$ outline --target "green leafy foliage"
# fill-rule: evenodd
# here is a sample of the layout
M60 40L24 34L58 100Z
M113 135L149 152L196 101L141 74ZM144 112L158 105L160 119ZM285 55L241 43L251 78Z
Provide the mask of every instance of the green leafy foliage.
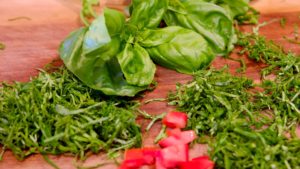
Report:
M156 67L154 63L152 61L149 55L145 49L141 47L138 43L134 44L127 43L124 49L117 57L127 82L132 85L143 86L147 85L151 83L155 73Z
M168 5L168 0L133 0L131 5L133 9L130 17L129 24L133 25L139 29L148 28L157 28L161 21L164 14L167 9Z
M188 128L194 129L200 137L199 142L208 143L210 147L210 153L217 165L217 168L224 168L228 169L233 168L296 168L300 166L299 160L300 140L296 133L296 130L300 121L300 73L299 69L300 65L300 57L290 53L285 53L282 48L277 45L272 41L268 41L263 37L256 34L240 34L238 44L243 48L241 53L249 55L250 58L257 61L266 63L267 65L262 71L262 83L258 85L254 85L252 81L244 77L239 77L231 75L223 70L203 70L194 75L194 80L187 84L177 86L177 91L169 95L170 104L176 105L179 110L188 112L189 120ZM266 77L271 74L275 75L275 79L271 80Z
M141 138L139 126L135 122L135 116L133 112L136 108L136 103L118 99L104 97L98 92L89 88L82 83L70 72L66 68L62 68L52 73L48 73L43 70L38 76L27 83L4 84L0 89L0 143L3 149L9 149L15 154L18 159L23 159L28 156L35 153L50 154L58 154L67 153L84 158L87 152L113 151L141 145Z
M104 17L99 15L99 18L95 20L89 28L82 28L74 32L62 42L60 49L60 56L68 69L74 73L78 78L91 88L99 90L108 95L133 96L140 91L145 90L154 77L140 77L143 78L149 78L148 84L143 83L146 86L140 86L130 85L125 79L119 62L116 56L121 52L121 41L117 36L119 29L111 30L110 33L116 35L111 38L107 29ZM108 27L113 27L116 25L121 24L122 20L118 22L108 22ZM108 14L114 11L110 10L105 12ZM111 15L120 15L117 13L111 13Z
M60 53L61 57L68 69L72 71L78 78L91 88L99 90L108 95L133 96L139 92L146 89L153 80L156 68L152 60L158 64L182 73L192 74L199 69L205 68L209 65L216 55L226 55L233 49L233 45L236 41L236 36L233 26L234 18L245 15L249 8L247 0L240 0L232 4L225 0L221 2L206 2L198 0L133 0L130 6L130 17L126 20L123 14L115 10L109 9L105 9L101 15L95 17L91 6L97 2L85 0L83 6L83 12L87 15L94 16L95 20L85 28L81 28L73 33L62 42L60 49ZM167 24L167 28L157 28L165 26L162 20Z
M149 53L152 59L157 63L168 68L177 70L179 72L190 74L202 68L207 67L214 58L214 53L209 45L201 35L191 30L187 29L177 26L170 26L165 28L153 30L147 30L143 31L140 35L140 43Z
M84 55L89 53L107 44L111 41L111 38L106 27L104 14L97 17L88 28L87 32L85 34L83 39L82 54Z
M93 18L92 17L96 18L97 16L97 15L94 9L93 8L94 5L98 5L99 4L99 0L82 0L82 8L80 12L80 17L82 22L87 26L89 25L89 18Z
M235 19L241 24L257 24L258 22L258 12L249 5L249 0L233 0L235 1L229 0L205 0L203 1L214 3L222 7L226 10L227 10L231 17Z
M4 44L0 42L0 50L4 50L5 49L5 45Z
M181 2L178 0L170 0L170 5L174 5L165 14L163 19L169 27L170 26L175 25L190 29L202 35L210 44L216 53L222 55L228 54L232 50L234 46L233 45L236 41L236 37L233 25L233 21L231 17L227 11L223 8L212 3L203 2L198 0L188 0Z

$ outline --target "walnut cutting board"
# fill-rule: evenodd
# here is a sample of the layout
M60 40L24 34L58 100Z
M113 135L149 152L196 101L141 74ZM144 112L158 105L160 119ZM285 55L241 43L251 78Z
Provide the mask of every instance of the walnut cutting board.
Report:
M73 30L80 27L79 13L81 6L80 0L0 0L0 42L5 44L5 50L0 50L0 81L28 81L31 76L37 75L37 68L41 68L46 64L55 59L59 58L57 49L61 41ZM268 21L275 18L279 19L285 17L287 21L285 28L281 28L279 22L274 22L260 29L260 33L274 40L282 45L287 49L300 54L300 45L288 43L282 36L293 38L294 26L297 25L300 27L300 0L257 0L252 2L252 6L259 10L261 13L260 21ZM149 92L142 101L152 98L160 98L165 97L170 90L174 90L176 82L186 82L192 78L190 76L177 73L174 71L158 67L155 78L159 85L153 92ZM11 152L6 152L3 159L0 163L0 169L51 169L52 167L44 161L41 155L33 155L23 161L19 161L13 156ZM166 102L157 102L141 106L142 109L152 114L157 114L170 111L174 108L167 106ZM74 157L61 156L51 156L49 157L63 169L74 169ZM262 65L247 60L246 62L248 69L246 75L258 82L259 80L259 71ZM153 140L160 129L160 125L156 124L148 133L144 133L143 145L148 146L153 145ZM230 64L230 69L233 74L240 63L226 60L222 58L218 58L213 62L212 66L217 67L222 67L226 64ZM85 163L86 167L106 161L105 154L92 155ZM107 6L122 10L125 5L129 1L121 0L106 0ZM191 157L205 153L206 149L206 145L197 145L192 148ZM147 125L148 121L141 119L137 120L143 128ZM104 169L113 169L118 167L114 164L103 166ZM242 29L250 30L249 26Z

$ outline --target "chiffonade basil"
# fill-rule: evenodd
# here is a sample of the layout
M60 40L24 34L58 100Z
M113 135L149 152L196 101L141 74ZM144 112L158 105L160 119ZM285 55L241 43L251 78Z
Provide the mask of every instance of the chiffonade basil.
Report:
M200 69L208 66L214 58L215 55L210 46L204 38L199 34L191 30L187 29L177 26L170 26L165 28L160 29L146 30L141 33L139 39L139 44L147 50L153 60L157 63L168 68L177 70L178 72L190 74Z
M213 47L214 50L217 54L224 55L230 52L234 48L233 44L236 40L236 37L233 25L233 21L231 17L227 11L223 8L217 5L211 3L205 2L198 0L186 0L182 2L178 0L170 0L169 6L167 11L164 16L164 20L168 26L175 25L190 29L195 31L202 35Z

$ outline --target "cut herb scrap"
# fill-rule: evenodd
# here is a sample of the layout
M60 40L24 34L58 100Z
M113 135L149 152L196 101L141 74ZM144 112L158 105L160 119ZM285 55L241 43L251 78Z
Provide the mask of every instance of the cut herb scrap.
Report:
M176 105L180 111L187 111L189 118L188 128L196 131L198 135L202 137L209 136L210 153L219 168L297 168L299 165L299 156L300 140L296 133L300 120L299 112L300 108L300 73L299 69L300 63L300 57L292 53L285 53L281 47L274 43L256 34L241 34L238 44L242 47L241 53L248 55L252 59L258 62L263 62L267 65L262 71L262 83L258 85L263 91L256 91L253 82L247 78L234 76L229 74L224 70L216 70L212 69L199 71L194 76L194 80L187 84L178 84L176 93L171 93L168 98L171 105ZM269 81L264 77L270 74L274 74L275 78ZM200 139L200 141L207 143L207 139Z
M294 139L288 139L284 137L280 136L274 135L275 133L271 131L265 131L260 133L250 132L256 137L246 137L237 133L229 132L223 132L217 135L216 142L209 145L213 148L212 155L218 166L222 166L222 168L287 168L296 168L300 165L299 160L297 160L300 156L299 152L300 148L300 142L298 138Z
M185 85L177 85L177 93L171 93L168 97L170 102L169 104L178 106L179 110L187 112L189 117L188 128L195 129L198 135L209 135L214 136L216 132L224 129L224 126L228 125L228 122L232 123L243 124L243 119L248 116L241 112L245 111L239 106L243 103L247 103L252 96L246 91L254 86L252 80L246 78L234 77L224 70L203 70L194 75L194 81Z
M5 45L4 44L0 42L0 50L4 50L5 49Z
M95 18L97 17L97 13L96 12L93 8L93 6L98 5L100 1L101 0L82 0L82 8L80 12L80 18L83 23L87 26L91 23L89 23L89 18Z
M1 121L0 126L1 130L0 135L0 144L14 153L18 159L22 159L34 153L53 154L71 153L70 154L77 155L83 159L88 151L96 153L100 151L115 151L141 145L141 137L140 128L135 122L136 117L133 112L137 107L135 103L124 100L118 100L104 98L100 93L89 88L81 83L77 78L64 68L50 74L46 72L41 72L38 77L27 83L5 84L0 89L0 117Z

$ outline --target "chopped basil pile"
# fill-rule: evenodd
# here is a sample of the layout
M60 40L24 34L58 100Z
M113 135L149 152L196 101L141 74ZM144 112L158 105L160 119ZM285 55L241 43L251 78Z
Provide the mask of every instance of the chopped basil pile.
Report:
M196 131L200 137L199 141L203 143L208 143L210 148L210 154L216 163L218 168L287 168L287 169L300 167L299 159L300 157L300 140L296 133L300 120L300 57L292 53L285 53L280 46L271 41L267 41L264 37L254 34L240 34L238 44L243 48L240 53L245 54L256 61L268 64L261 72L261 84L254 84L252 80L242 76L234 76L228 73L226 69L220 70L202 70L194 75L194 80L187 84L177 86L177 91L169 95L169 100L171 105L176 105L179 110L187 112L189 117L188 128ZM276 76L273 81L266 77L271 74Z

